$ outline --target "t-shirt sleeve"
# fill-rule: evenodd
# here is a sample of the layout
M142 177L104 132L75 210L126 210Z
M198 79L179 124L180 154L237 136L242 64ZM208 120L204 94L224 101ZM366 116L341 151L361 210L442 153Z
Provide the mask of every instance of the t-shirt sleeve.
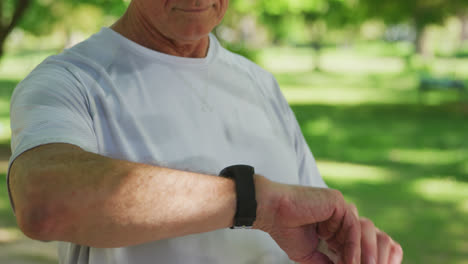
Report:
M78 146L87 151L97 152L97 143L93 127L92 116L89 110L87 96L76 75L63 67L45 64L38 67L24 80L16 88L11 99L10 114L12 137L11 141L12 155L9 163L9 167L19 155L28 150L37 146L50 143L68 143Z
M288 130L295 148L299 178L301 184L326 188L327 186L320 174L314 157L305 139L294 113L283 95L275 78L272 76L273 80L272 80L274 89L275 99L280 108Z
M305 182L313 186L318 187L322 187L326 188L327 186L320 174L314 157L305 139L298 123L291 109L289 108L290 113L292 116L290 119L292 124L291 125L293 129L296 153L298 166L299 176L301 182Z

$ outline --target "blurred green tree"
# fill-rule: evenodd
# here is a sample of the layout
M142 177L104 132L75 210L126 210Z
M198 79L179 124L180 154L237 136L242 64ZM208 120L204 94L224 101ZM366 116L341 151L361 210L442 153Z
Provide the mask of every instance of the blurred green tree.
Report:
M351 0L313 0L309 1L295 0L231 0L233 9L232 12L253 14L262 25L268 29L274 43L285 42L296 44L305 45L313 48L315 52L314 59L315 70L320 70L320 57L325 35L328 29L337 28L341 28L359 21L357 12L351 12L355 1Z
M468 4L464 3L462 3L460 8L457 14L458 19L459 18L461 26L460 33L460 42L462 48L467 41L468 43Z
M313 27L318 23L323 24L328 28L344 27L350 23L357 21L356 16L352 10L354 0L314 0L310 1L290 0L281 0L272 2L268 0L257 0L257 11L263 23L274 33L277 40L287 40L294 29L292 28L291 19L296 19L301 22L305 28ZM311 39L321 38L312 34ZM319 35L324 32L316 32Z
M468 12L464 13L466 14L461 14L460 13L459 18L461 22L462 27L461 28L461 42L467 42L468 40Z
M33 0L17 0L13 2L13 0L1 0L0 3L0 59L4 52L4 44L8 36L19 23L28 8L31 4Z
M121 15L125 10L129 1L123 0L27 0L0 0L0 59L4 54L4 45L7 38L15 28L19 28L29 33L36 35L41 35L49 33L54 30L59 26L64 30L65 36L72 31L96 26L96 21L104 15Z
M414 42L416 52L420 54L427 55L428 51L426 49L425 40L427 26L433 24L442 24L448 16L456 15L462 10L467 10L468 6L468 1L464 0L433 0L429 1L425 0L415 0L411 1L405 0L384 0L380 1L370 0L359 0L359 6L365 13L365 17L372 18L382 19L388 24L409 23L413 25L416 33L416 36Z

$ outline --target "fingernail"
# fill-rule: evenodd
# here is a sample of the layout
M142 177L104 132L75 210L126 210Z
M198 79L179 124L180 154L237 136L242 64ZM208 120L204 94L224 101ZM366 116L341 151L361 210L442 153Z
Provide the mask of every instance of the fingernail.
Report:
M371 256L371 257L368 258L368 262L366 263L371 264L376 264L375 258Z

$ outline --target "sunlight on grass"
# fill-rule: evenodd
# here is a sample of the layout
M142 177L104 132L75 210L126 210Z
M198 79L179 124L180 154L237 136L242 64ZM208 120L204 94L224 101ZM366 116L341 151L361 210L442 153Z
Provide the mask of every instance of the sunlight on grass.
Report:
M11 136L10 122L9 118L0 118L0 142L5 142L9 140L10 140Z
M396 232L403 230L408 230L408 223L411 219L411 217L408 213L408 208L397 205L397 206L386 205L385 207L381 206L378 210L378 214L369 215L363 217L368 217L372 219L376 225L380 228L384 228L387 233L391 233Z
M392 104L397 104L406 103L410 104L417 103L420 98L417 91L417 86L418 80L414 75L408 74L364 74L334 73L301 72L288 74L286 73L276 75L283 93L290 103L295 104L308 104L312 103L336 105L354 105L367 103Z
M459 203L458 206L458 210L460 210L462 212L468 213L468 199L465 199L465 200Z
M320 61L320 68L328 72L353 73L394 73L401 72L404 68L404 61L396 57L370 57L362 56L348 49L337 49L332 51L324 51L321 56ZM283 47L266 49L260 56L260 64L265 66L269 70L277 73L306 71L314 70L314 54L312 50L308 49L303 49Z
M307 122L303 127L303 131L304 130L311 134L323 134L327 133L333 129L333 124L331 120L327 117L320 117L312 121Z
M451 76L464 79L466 78L466 74L468 71L468 59L459 59L457 60L440 58L438 60L437 58L437 63L433 63L432 66L432 70L437 74L441 76Z
M290 49L287 49L282 52L281 49L277 51L276 55L272 57L272 52L274 52L271 48L263 53L260 57L260 63L269 70L275 72L288 72L309 71L313 69L313 65L312 54L308 52L306 56L301 56L291 55Z
M437 202L454 202L458 203L462 206L466 206L465 204L468 200L468 183L454 180L446 177L438 179L434 178L426 179L418 179L412 182L411 186L414 192L418 193L423 198Z
M283 85L282 90L284 95L290 104L314 103L335 105L337 104L356 105L364 103L400 103L407 100L403 100L395 96L395 93L391 91L385 91L366 89L350 89L344 86L340 88L336 87L330 88L331 87L323 88L313 88L305 86L303 87L294 87L287 85Z
M318 167L325 180L330 180L340 182L340 184L352 184L358 182L363 182L377 184L385 183L393 180L393 174L390 170L375 166L370 166L357 164L347 163L343 163L328 161L317 161Z
M41 62L47 57L57 52L53 51L40 51L36 52L29 52L29 54L15 53L11 54L7 54L2 60L0 64L0 78L9 79L23 79L28 74Z
M10 102L7 100L0 100L0 142L4 142L9 140L11 136L10 124L9 113Z
M0 228L0 243L5 243L12 242L21 238L22 237L22 233L16 228Z
M466 162L463 167L462 170L464 171L465 175L468 175L468 162Z
M10 209L9 208L10 206L7 199L0 199L0 210ZM2 175L1 177L3 177Z
M349 52L342 52L340 53L336 53L331 56L325 56L323 60L322 67L328 71L333 72L356 73L394 73L401 72L404 68L404 61L398 58L380 57L382 58L374 57L367 57L358 56Z
M2 113L7 112L9 111L9 107L10 105L9 100L5 98L1 98L0 101L0 112Z
M453 221L447 228L447 232L455 234L463 234L465 229L466 228L464 223L462 222L457 222Z
M468 153L465 151L454 149L449 150L433 149L394 149L389 152L389 160L396 162L403 162L418 165L443 165L455 163L466 160L468 161Z

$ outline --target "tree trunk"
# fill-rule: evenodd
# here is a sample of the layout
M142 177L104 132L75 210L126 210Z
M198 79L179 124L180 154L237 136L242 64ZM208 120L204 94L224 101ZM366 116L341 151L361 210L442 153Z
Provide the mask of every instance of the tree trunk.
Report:
M0 60L3 57L4 53L4 48L6 40L8 36L7 32L3 30L2 29L0 24Z
M427 44L427 32L426 27L421 27L417 26L416 29L415 47L416 53L422 55L422 56L427 58L428 57L431 55Z
M464 13L466 14L460 16L461 26L461 42L463 43L468 42L468 13Z
M31 3L31 0L18 0L13 13L10 20L6 22L2 22L5 20L3 19L0 19L0 58L3 56L4 52L4 47L6 40L9 35L18 24L20 20ZM1 18L3 17L1 15L0 17Z
M316 41L312 43L312 46L314 51L313 60L313 70L317 72L319 72L322 70L321 67L321 56L322 46L320 42L321 41Z

